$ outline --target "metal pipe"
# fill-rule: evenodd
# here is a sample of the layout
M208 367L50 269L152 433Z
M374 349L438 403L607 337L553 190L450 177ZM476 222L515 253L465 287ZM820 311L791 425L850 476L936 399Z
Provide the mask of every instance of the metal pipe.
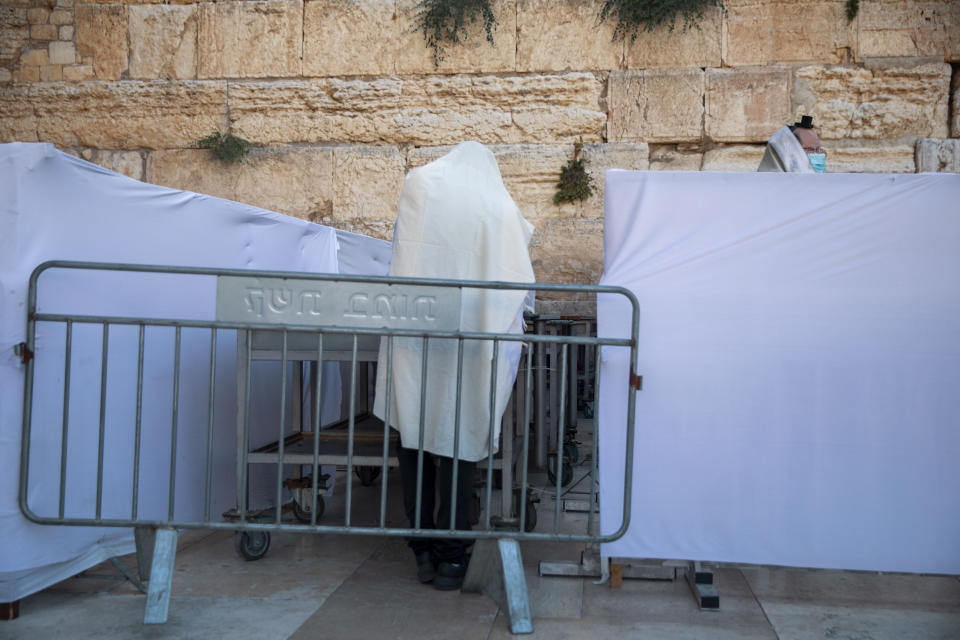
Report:
M62 424L60 471L59 507L58 511L60 519L64 518L65 512L65 500L68 438L69 406L71 373L72 347L72 321L67 321L66 328L65 344L64 377L63 409Z
M314 404L312 420L313 444L312 478L311 487L311 524L315 525L317 521L318 495L318 486L320 470L319 463L319 445L322 404L321 400L322 396L323 343L323 333L318 333L317 358L315 380L313 380L313 400Z
M546 411L546 344L537 342L536 347L536 380L535 403L536 459L536 467L541 470L547 466L547 434ZM542 334L544 329L544 321L538 318L535 323L535 330L537 335Z
M350 526L351 519L352 495L353 458L354 444L355 418L356 402L356 380L357 374L356 370L358 346L358 339L355 333L353 337L352 349L350 391L348 425L347 481L345 526Z
M421 366L419 426L417 469L415 517L414 528L419 529L421 525L422 495L422 490L424 455L425 422L426 402L427 358L429 345L428 338L424 336L422 345ZM392 381L388 381L389 393L393 394L393 386Z
M387 340L386 351L387 355L385 376L387 381L387 385L388 391L384 400L384 421L382 455L381 478L380 523L381 528L386 526L387 475L388 469L389 439L389 433L391 418L391 399L390 385L389 381L392 380L393 350L393 338L388 335Z
M561 487L563 483L563 441L565 402L563 400L567 391L567 378L565 374L567 366L569 345L564 344L561 348L561 355L558 376L560 381L559 398L559 414L557 422L557 440L558 444L556 458L556 497L554 531L559 532L561 508Z
M490 529L490 514L492 502L492 492L494 457L494 431L497 420L496 409L499 342L495 340L493 344L493 352L489 396L489 419L488 452L485 502L486 506L485 517L485 527ZM508 463L505 459L501 458L501 468ZM508 491L510 488L503 486L502 491Z
M240 495L240 523L246 522L249 490L248 486L249 466L248 458L249 450L249 423L251 378L252 342L252 331L248 330L245 333L245 365L244 370L245 378L242 382L244 386L244 403L242 419L242 438L240 444L241 452Z
M459 455L461 399L463 364L463 340L458 340L456 394L454 424L453 462L451 482L451 496L450 529L455 530L455 519L457 507L457 500L458 494L457 487L459 460Z
M529 427L531 408L532 378L532 366L533 344L527 344L526 351L526 366L524 391L525 395L524 406L523 435L523 446L520 503L518 507L520 514L520 532L526 532L526 508L529 459Z
M107 372L108 364L108 346L109 324L104 322L102 332L102 350L101 369L99 415L98 454L96 496L96 504L95 511L97 520L101 518L102 512L103 473L104 455L105 421Z
M278 524L282 521L282 500L285 442L286 399L287 387L288 341L288 332L284 329L282 333L281 362L281 380L278 448L276 493L275 502L275 519ZM301 398L296 398L294 402L299 402Z
M142 410L145 336L145 325L141 323L138 333L138 354L136 400L134 451L133 474L132 503L131 508L132 520L137 520L138 510L140 453L142 428Z
M215 394L216 350L217 328L211 329L210 355L209 365L210 369L208 388L208 417L206 451L204 509L204 521L210 521L212 473L213 437Z
M591 477L590 497L588 505L588 516L587 533L590 534L594 531L594 507L596 504L596 490L598 485L599 479L598 471L599 467L599 433L600 429L599 410L599 385L600 381L599 368L595 367L593 385L595 392L594 398L593 429L592 441L593 446L590 479ZM596 361L599 362L601 346L596 346Z
M168 519L172 521L174 517L175 501L176 471L178 428L180 359L181 349L181 329L178 325L175 330L175 338L173 386L171 442L170 481L168 505Z

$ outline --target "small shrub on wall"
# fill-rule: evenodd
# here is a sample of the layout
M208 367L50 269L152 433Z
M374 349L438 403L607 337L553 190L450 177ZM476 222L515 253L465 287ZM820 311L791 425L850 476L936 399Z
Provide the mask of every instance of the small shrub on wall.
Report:
M599 17L600 22L610 19L616 20L613 40L624 40L628 38L632 42L636 39L640 31L651 31L664 24L671 30L675 27L678 17L682 17L684 29L697 25L702 18L704 10L715 6L723 8L722 0L604 0Z
M434 66L438 66L445 53L445 45L458 44L465 39L467 26L482 19L488 43L494 45L493 32L497 25L490 0L421 0L416 6L416 16L417 30L423 31L427 47L433 49Z

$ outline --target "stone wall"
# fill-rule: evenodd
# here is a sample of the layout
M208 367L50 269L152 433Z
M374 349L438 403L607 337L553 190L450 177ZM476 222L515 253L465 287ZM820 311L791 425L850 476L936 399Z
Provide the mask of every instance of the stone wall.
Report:
M451 144L472 138L493 148L509 190L537 229L532 250L538 277L546 281L595 283L601 271L602 191L583 203L558 206L551 201L560 169L581 142L594 180L602 187L603 170L612 167L660 170L756 170L767 137L802 114L813 114L828 153L828 170L862 172L958 171L960 124L960 3L953 0L862 0L859 16L848 22L843 0L725 0L726 11L710 10L696 29L644 32L633 42L612 42L612 23L596 24L601 0L494 0L498 23L492 47L477 24L464 44L450 47L438 67L412 19L416 0L4 0L0 12L0 141L44 141L137 179L243 201L314 221L388 238L404 173L437 157ZM214 130L232 133L259 144L241 164L225 165L195 144Z

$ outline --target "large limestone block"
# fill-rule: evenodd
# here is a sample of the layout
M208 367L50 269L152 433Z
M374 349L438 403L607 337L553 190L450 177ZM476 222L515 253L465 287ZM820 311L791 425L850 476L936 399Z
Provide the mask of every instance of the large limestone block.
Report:
M645 143L623 142L625 143L609 143L587 144L583 146L583 157L587 162L586 167L595 189L593 195L586 200L577 203L577 213L579 217L588 218L602 218L604 214L604 197L605 175L606 171L614 169L633 170L649 170L649 146Z
M99 165L110 170L127 176L136 180L144 180L145 176L143 155L137 151L118 151L84 150L80 155L84 159Z
M860 27L859 38L859 53L862 58L877 57L900 57L941 56L948 61L960 62L960 3L955 0L900 2L861 2L858 19Z
M0 67L12 68L13 64L17 59L29 40L29 31L30 27L27 18L27 9L19 7L3 6L0 9Z
M706 135L715 141L726 142L755 142L766 141L771 134L788 122L791 116L789 87L790 83L790 69L777 67L758 68L711 69L706 72L706 112L705 123Z
M759 0L744 0L727 3L727 15L724 25L725 50L724 63L730 66L751 66L808 61L836 63L848 60L856 42L856 23L847 20L845 2L814 0L788 0L781 2L763 2ZM863 2L864 6L873 2Z
M405 172L404 158L397 147L389 146L343 146L333 148L333 161L332 214L327 218L316 220L325 224L329 221L354 223L361 220L376 221L394 221Z
M519 0L517 6L517 70L522 71L602 70L622 68L624 58L625 43L613 41L614 22L609 21L593 27L598 15L598 3L587 0Z
M304 7L304 31L303 76L316 76L388 75L396 72L397 45L399 34L395 0L306 0Z
M492 46L487 39L482 19L467 25L464 39L458 44L444 45L445 53L442 61L435 66L433 48L427 48L423 32L417 29L416 11L419 0L397 0L397 72L403 74L466 73L485 73L508 72L516 70L517 26L517 0L492 0L491 5L498 24L492 33L494 41Z
M135 81L117 83L87 82L72 84L47 84L18 87L0 92L0 132L5 140L48 141L63 147L86 147L102 149L154 149L192 146L199 139L218 129L223 131L226 121L226 89L223 83L215 82L151 83ZM15 136L14 132L26 133L28 137Z
M608 140L616 142L642 141L647 142L677 142L700 141L703 131L704 97L704 71L695 68L685 69L660 69L637 71L615 71L610 74L608 85L608 105L609 109Z
M692 25L686 27L679 18L672 31L666 26L660 26L651 32L641 31L632 43L627 42L626 53L626 67L631 68L680 67L686 66L699 67L715 67L721 65L723 13L717 6L704 10L703 19Z
M303 10L302 0L257 0L200 4L197 52L199 78L246 77L279 77L300 75L303 34L302 24Z
M312 221L318 221L329 217L332 207L333 179L333 151L328 147L307 148L295 147L251 148L243 161L229 164L222 162L208 150L180 150L156 151L149 154L147 165L147 182L221 197Z
M795 71L793 95L794 115L811 114L821 138L838 140L853 139L889 139L917 137L947 137L950 76L950 65L934 63L912 65L899 61L891 65L880 65L863 67L841 66L805 66Z
M530 247L531 258L537 282L576 284L597 284L602 273L603 231L603 219L547 219L535 230ZM538 299L549 300L585 300L596 296L538 292Z
M131 44L129 77L136 79L192 79L196 77L197 12L195 6L153 5L143 5L129 7L129 28Z
M31 88L26 85L15 85L5 88L0 92L0 142L38 142L38 121L34 106L28 97L31 93Z
M836 146L829 141L824 141L824 147L827 152L826 164L828 173L913 173L916 169L913 145L882 143L863 146Z
M128 20L127 7L120 5L78 5L75 10L75 29L77 54L82 58L91 57L96 78L102 80L118 80L127 69L128 61ZM73 64L73 59L67 64Z
M701 170L707 171L755 172L760 164L765 151L765 145L728 145L707 150L704 154Z
M606 118L599 106L602 84L590 73L570 73L558 75L517 76L453 76L389 77L350 80L336 79L236 83L230 86L230 113L234 130L243 137L259 142L326 142L444 144L471 139L486 143L574 141L581 137L586 141L597 141Z
M698 145L655 145L650 147L650 160L649 169L659 171L699 171L702 165L704 154Z
M917 172L941 172L960 173L960 139L922 139L917 141L915 155Z

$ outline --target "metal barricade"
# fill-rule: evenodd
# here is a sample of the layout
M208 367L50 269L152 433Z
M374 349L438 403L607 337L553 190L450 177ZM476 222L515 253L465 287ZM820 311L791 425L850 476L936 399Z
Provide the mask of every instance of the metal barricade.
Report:
M239 550L250 559L265 554L271 532L326 533L476 540L463 589L488 591L509 615L513 633L531 632L532 626L518 541L609 542L622 536L629 526L639 308L633 294L619 287L417 279L53 261L38 266L30 277L26 342L22 348L25 372L19 505L25 517L38 524L136 528L137 540L154 538L145 622L166 622L178 529L233 530ZM553 474L550 487L530 487L531 425L545 394L534 382L534 359L548 347L554 354L555 442L562 443L568 415L577 405L564 401L579 378L568 375L572 349L586 351L594 378L586 383L595 391L600 348L628 349L631 365L624 453L624 504L620 523L603 536L590 507L584 532L565 531L561 512L563 473ZM449 528L420 528L423 483L423 415L428 398L429 349L443 342L456 345L456 389L478 384L464 368L464 352L473 344L491 344L488 451L496 450L498 360L511 346L518 355L515 391L504 413L500 456L480 462L482 515L471 530L454 529L457 502L456 493L462 408L458 391L454 424L452 505ZM460 330L461 298L480 292L529 290L624 296L633 318L631 337L597 338L586 332L492 333ZM379 358L391 379L395 342L422 344L415 526L390 526L389 506L388 469L396 464L388 393L382 422L368 411L369 382L361 373ZM323 377L333 362L342 363L345 418L337 425L323 425ZM251 467L272 464L272 505L266 509L250 509ZM323 465L339 465L345 500L342 513L323 512ZM555 497L552 531L531 526L530 492ZM378 492L353 486L356 469L379 472ZM82 314L63 307L56 294L68 288L85 305ZM379 500L375 518L353 519L355 502ZM597 435L594 430L589 504L596 505ZM251 438L258 421L273 429L272 442L257 444ZM252 383L260 360L280 363L263 382ZM269 411L252 408L263 397L273 398ZM294 522L283 503L293 494ZM360 485L372 485L375 474L366 474ZM500 504L495 501L495 486L501 477ZM217 508L235 495L233 509ZM90 296L75 294L88 285ZM293 467L298 478L284 478ZM323 439L338 428L339 437Z

